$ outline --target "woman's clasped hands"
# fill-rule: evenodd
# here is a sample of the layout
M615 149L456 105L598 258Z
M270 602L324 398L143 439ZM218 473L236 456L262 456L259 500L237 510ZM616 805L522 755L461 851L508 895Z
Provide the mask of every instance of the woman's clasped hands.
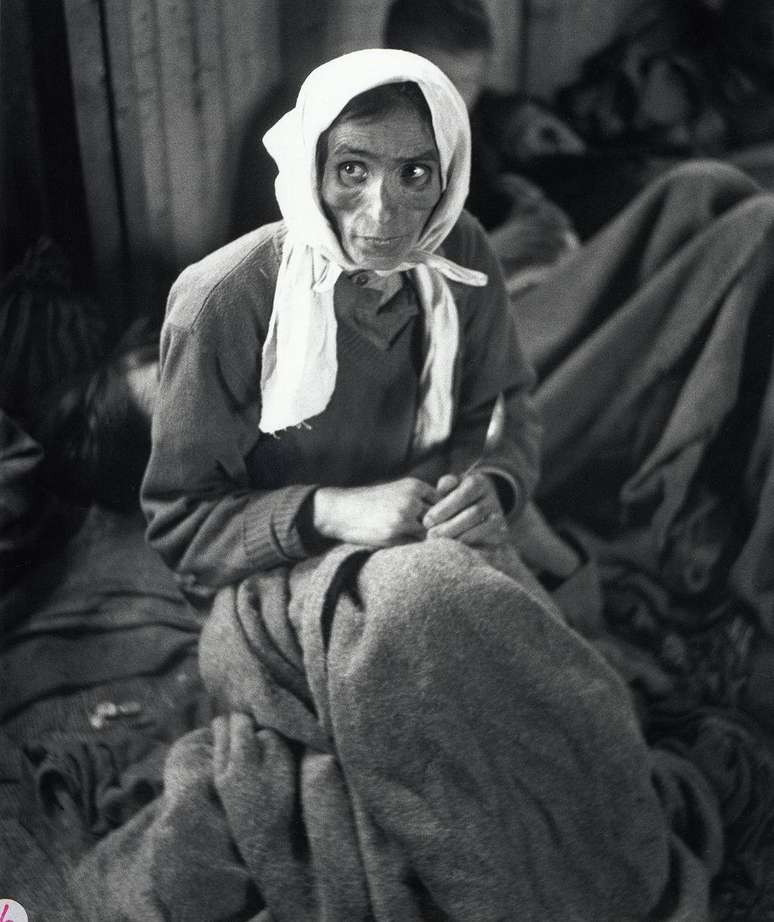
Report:
M498 545L508 538L507 525L492 477L480 471L473 471L461 477L453 474L444 475L434 487L412 476L372 486L341 488L322 487L315 492L313 503L314 526L322 536L333 540L378 547L386 547L410 542L443 537L455 539L469 545Z
M422 521L427 538L447 537L457 539L468 545L495 545L504 542L509 535L502 506L492 476L480 471L473 471L461 477L453 474L444 475L438 482L436 490L437 496L436 502L427 510Z

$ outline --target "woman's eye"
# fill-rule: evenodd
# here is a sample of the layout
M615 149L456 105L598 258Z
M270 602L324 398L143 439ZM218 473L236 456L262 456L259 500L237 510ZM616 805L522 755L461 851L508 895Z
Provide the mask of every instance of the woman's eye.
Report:
M352 161L348 161L340 165L338 169L339 175L341 179L345 184L350 185L361 183L366 179L367 173L367 169L363 163Z
M416 163L411 163L404 166L401 171L403 181L412 186L417 187L422 187L429 181L432 175L432 171L430 167L424 164Z

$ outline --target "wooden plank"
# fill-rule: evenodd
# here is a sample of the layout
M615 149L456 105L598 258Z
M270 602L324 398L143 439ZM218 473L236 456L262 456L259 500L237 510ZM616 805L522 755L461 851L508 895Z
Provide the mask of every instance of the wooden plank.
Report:
M227 61L231 116L240 123L258 100L263 99L273 86L279 82L283 76L280 55L280 15L277 0L261 0L257 3L246 0L231 0L224 7L224 24L225 44L228 50Z
M232 124L241 124L244 118L259 99L280 79L282 72L280 57L280 14L277 0L228 0L223 5L223 37L226 54L228 96Z
M117 143L121 182L129 247L132 253L143 253L149 249L148 230L147 200L142 159L142 137L140 131L134 66L130 6L123 0L103 0L103 4L110 65L113 96L113 120Z
M363 48L381 47L383 43L383 25L389 0L335 0L329 4L328 23L325 45L325 60L351 51Z
M489 0L488 6L492 22L495 46L488 82L491 86L506 92L521 88L524 73L523 52L524 43L523 24L523 0Z
M277 0L228 0L222 7L222 37L225 66L225 86L228 97L228 142L221 158L222 180L225 193L223 200L227 221L232 204L232 195L241 149L245 133L253 122L262 102L284 76L281 64L280 24L280 7ZM255 137L254 144L260 144L260 137Z
M39 130L39 115L35 98L32 65L32 38L25 0L6 0L0 4L0 184L0 274L4 274L20 261L28 247L33 244L46 222L48 207Z
M327 58L328 7L317 0L292 0L292 2L283 2L280 6L281 40L281 59L283 75L294 88L298 88L312 68Z
M209 0L194 0L193 9L195 48L194 92L204 140L204 167L209 188L222 183L224 160L228 143L229 103L226 85L226 63L223 52L221 4L214 4Z
M170 283L180 269L175 256L175 243L172 223L170 187L163 122L163 112L154 10L151 3L140 0L103 0L110 54L114 104L114 119L120 162L120 173L124 200L126 230L131 262L133 298L139 310L162 314Z
M194 97L195 45L190 0L155 0L156 21L163 107L163 129L166 145L175 257L180 267L203 256L209 248L210 230L209 220L211 191L207 184L207 173L203 153L204 139Z
M106 66L101 36L100 10L98 0L64 0L64 4L80 149L86 193L97 286L104 299L119 309L123 308L126 295L124 281L125 257L119 190L115 169Z
M152 0L130 0L128 7L128 28L125 39L131 46L131 61L137 116L136 120L139 142L136 155L140 161L145 191L146 237L149 252L171 254L174 262L174 235L171 211L171 197L163 114L163 106L155 13Z

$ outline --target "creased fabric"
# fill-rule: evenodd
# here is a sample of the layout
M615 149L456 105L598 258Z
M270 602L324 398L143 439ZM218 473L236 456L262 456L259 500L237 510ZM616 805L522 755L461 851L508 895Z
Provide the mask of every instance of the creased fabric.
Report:
M564 623L557 609L462 545L441 540L371 553L350 546L220 591L201 638L201 669L219 714L210 727L181 738L168 757L164 796L100 843L80 865L75 884L87 918L97 919L228 918L275 920L508 920L572 922L641 920L660 906L656 919L706 920L708 880L719 851L716 806L700 775L675 756L656 758L644 743L624 685L598 654ZM689 844L670 826L673 813L707 835ZM672 800L683 791L682 810Z
M596 553L640 569L677 596L697 596L719 581L752 607L769 633L774 632L774 584L771 578L774 478L771 459L773 394L771 387L774 274L774 199L739 171L715 162L695 162L671 170L642 193L623 213L540 286L515 300L525 350L539 373L535 396L545 427L539 503L553 516L578 522L598 536Z
M452 419L452 375L459 339L459 327L455 302L445 279L482 287L487 281L485 274L459 266L435 252L459 218L467 194L470 169L470 130L464 104L452 84L438 68L420 56L397 50L373 49L350 53L319 66L303 82L296 105L264 136L264 143L280 168L276 183L277 200L288 228L267 337L263 346L261 386L261 431L272 432L301 423L325 410L335 386L337 365L333 288L340 273L361 268L346 255L323 210L318 188L317 145L320 137L350 100L366 90L388 83L413 81L419 86L430 108L441 167L442 195L415 249L393 272L412 270L423 309L428 347L420 378L421 394L414 443L417 453L441 442L449 435Z

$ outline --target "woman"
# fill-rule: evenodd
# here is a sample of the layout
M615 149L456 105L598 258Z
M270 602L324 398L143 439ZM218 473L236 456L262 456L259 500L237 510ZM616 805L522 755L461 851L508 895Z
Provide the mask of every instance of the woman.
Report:
M671 832L652 779L676 771L646 750L623 684L574 632L511 555L506 575L486 561L507 556L506 515L521 511L537 479L537 427L527 395L533 380L507 312L503 280L481 229L462 209L469 175L469 131L463 102L444 74L419 56L399 51L365 51L338 58L310 74L294 107L264 139L280 167L276 190L285 221L251 233L185 271L172 290L164 328L151 454L142 493L150 540L190 588L206 586L216 593L200 646L202 674L219 712L211 727L180 740L169 758L164 799L98 846L81 869L81 895L110 916L243 918L265 906L265 919L639 919L658 907L662 917L705 918L708 870ZM482 458L484 436L498 393L504 396L503 436Z
M446 93L448 111L442 113L436 147L429 106L416 84L379 86L347 107L350 83L331 67L306 86L325 87L310 106L292 111L266 138L279 163L278 195L286 220L249 235L185 272L172 291L162 342L161 396L144 494L151 541L182 576L211 586L225 585L259 570L304 558L328 540L383 546L429 536L463 537L468 544L504 540L503 512L520 512L537 479L538 430L527 392L533 381L508 318L499 270L482 233L468 217L459 219L467 188L469 149L466 113L437 72L424 67L436 81L428 85L432 105ZM455 477L477 459L495 400L500 391L506 396L507 435L497 452L459 483Z

